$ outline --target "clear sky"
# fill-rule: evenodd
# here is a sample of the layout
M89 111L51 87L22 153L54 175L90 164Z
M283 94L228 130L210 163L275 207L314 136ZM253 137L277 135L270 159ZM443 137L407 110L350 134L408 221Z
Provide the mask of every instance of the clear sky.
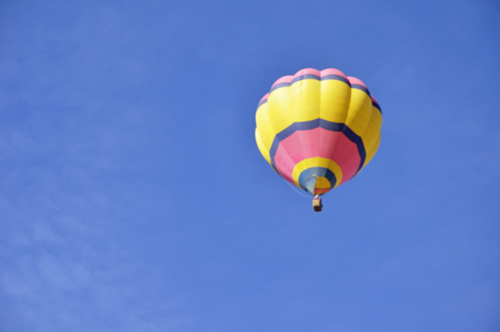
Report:
M494 0L404 1L330 1L324 0L208 1L40 1L1 1L0 6L0 332L121 331L243 332L271 331L358 332L500 331L500 3ZM254 140L256 105L277 78L308 68L336 68L365 82L384 113L381 148L370 164L354 179L324 196L324 211L313 213L310 200L295 193L261 157Z

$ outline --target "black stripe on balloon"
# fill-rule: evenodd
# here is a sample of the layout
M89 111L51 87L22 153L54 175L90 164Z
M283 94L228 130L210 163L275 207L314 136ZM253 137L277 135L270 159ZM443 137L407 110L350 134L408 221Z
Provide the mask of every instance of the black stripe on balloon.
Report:
M349 81L344 77L340 75L336 75L334 74L330 75L326 75L322 77L312 74L303 74L305 75L297 76L292 82L292 84L298 81L308 79L312 79L320 81L332 80L336 80L341 81L349 85L350 86L351 85Z
M286 83L286 82L284 83L280 83L275 85L271 87L270 92L270 93L279 88L289 86L292 84L290 83Z
M302 80L308 79L312 79L320 81L332 80L336 80L341 81L351 86L350 82L344 77L340 75L325 75L324 77L320 77L316 75L312 74L306 74L304 75L298 76L294 78L292 82L288 83L286 82L277 84L273 86L270 90L270 92L271 92L279 88L289 86L292 84Z
M268 99L268 98L265 99L259 102L257 109L261 107L259 106L261 106L266 103L267 103Z
M298 76L293 79L292 84L298 81L304 80L307 79L312 79L320 81L322 79L318 76L313 74L306 74Z
M285 139L296 131L299 130L306 130L313 129L319 127L319 120L321 119L315 119L317 120L313 120L305 122L296 122L291 125L275 136L278 137L279 141L281 141Z
M276 135L271 146L270 153L271 162L274 168L276 168L275 160L274 159L281 141L282 141L297 131L302 130L304 131L320 127L327 130L337 132L341 132L352 142L356 145L361 160L357 172L361 169L365 161L366 153L361 137L359 136L346 125L342 123L338 123L327 121L323 119L316 119L310 121L294 123Z
M278 149L280 142L280 141L277 136L275 136L270 151L270 155L271 163L274 169L277 171L276 165L275 162L274 157Z
M372 105L382 114L381 108L380 107L378 103L372 100Z
M370 92L369 91L365 86L357 84L352 84L351 87L355 89L361 90L363 91L370 96Z
M341 81L351 86L350 82L344 77L340 75L336 75L332 74L333 75L326 75L321 78L321 81L330 80L336 80Z

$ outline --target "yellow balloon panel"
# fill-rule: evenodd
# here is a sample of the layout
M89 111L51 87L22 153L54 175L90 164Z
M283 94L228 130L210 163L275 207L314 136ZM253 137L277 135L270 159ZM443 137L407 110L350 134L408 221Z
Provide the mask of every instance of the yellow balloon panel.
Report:
M305 80L300 80L294 83L290 86L290 103L293 114L294 122L304 122L313 120L319 118L321 89L321 82L314 79L303 79Z
M292 113L290 99L289 87L282 87L271 92L268 98L267 103L267 112L270 124L274 131L274 132L278 133L282 131L294 123L293 115Z
M263 145L268 151L270 150L276 134L272 128L268 117L267 110L267 103L261 105L258 110L256 114L256 118L257 128L261 141Z
M266 147L263 143L258 130L257 127L255 131L255 136L258 148L262 155L269 164L271 164L270 156L269 151L271 149L266 148Z
M344 82L336 80L326 80L321 82L320 112L320 118L331 122L340 123L344 123L346 119L349 107L351 96L351 87Z
M345 124L359 136L363 136L362 135L370 120L372 111L372 101L369 95L364 92L364 91L356 89L352 89L351 98L350 104L347 117Z

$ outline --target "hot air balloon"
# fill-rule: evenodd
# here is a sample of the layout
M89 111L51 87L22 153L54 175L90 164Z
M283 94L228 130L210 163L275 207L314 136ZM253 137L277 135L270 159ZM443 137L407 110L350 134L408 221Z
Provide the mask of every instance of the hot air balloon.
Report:
M334 69L319 70L309 68L298 71L295 75L281 77L271 87L270 91L259 102L256 113L256 125L255 136L258 147L263 157L282 178L298 188L313 196L313 209L318 212L322 209L321 196L351 179L363 169L374 156L379 146L381 136L382 114L379 104L371 95L366 85L360 79L345 76L340 70Z

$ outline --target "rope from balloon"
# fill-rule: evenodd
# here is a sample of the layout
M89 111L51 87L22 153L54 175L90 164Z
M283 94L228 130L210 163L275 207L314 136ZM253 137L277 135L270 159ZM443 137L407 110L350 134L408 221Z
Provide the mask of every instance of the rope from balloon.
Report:
M314 194L312 203L313 207L313 210L316 212L321 212L323 206L321 200L320 195L315 195ZM292 189L301 195L309 198L311 196L302 193L301 191L297 190L297 188L296 187L291 185L287 180L285 180L283 176L275 166L275 168L274 168L278 174L279 174Z
M295 191L301 195L305 197L310 198L310 196L305 194L297 189L297 188L289 183L279 171L277 167L275 167L275 169L277 172L291 188Z

